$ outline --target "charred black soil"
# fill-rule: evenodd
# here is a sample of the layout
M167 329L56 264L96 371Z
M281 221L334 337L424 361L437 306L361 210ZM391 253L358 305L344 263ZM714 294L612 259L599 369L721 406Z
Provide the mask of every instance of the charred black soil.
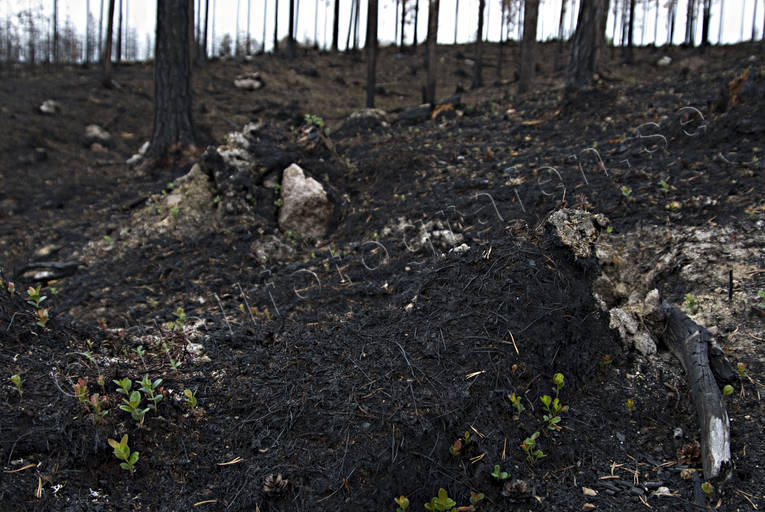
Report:
M459 506L469 506L472 492L486 494L475 510L581 510L587 502L602 510L700 510L754 510L763 504L762 387L765 268L762 145L765 132L765 82L759 46L669 50L674 63L659 68L660 50L642 49L634 66L624 68L608 49L598 85L573 98L563 98L562 74L551 69L557 47L543 44L538 92L515 95L516 47L505 47L504 74L491 86L469 91L470 47L443 48L438 96L454 96L434 115L417 109L424 76L422 56L381 51L377 105L389 114L384 125L347 120L363 104L365 67L357 56L305 52L295 61L264 55L247 62L218 61L194 70L195 110L201 150L177 155L172 163L135 169L124 163L151 134L152 66L132 64L115 69L116 89L103 89L97 70L74 68L34 74L16 70L0 83L0 463L0 509L20 510L395 510L394 496L406 495L418 511L443 487ZM731 419L733 472L707 496L700 495L700 462L693 452L699 426L681 365L665 352L643 356L622 342L592 293L604 262L575 256L544 221L563 205L604 215L598 242L620 248L637 276L653 273L649 284L718 334L729 357L747 372L726 402ZM335 208L328 235L315 243L277 229L278 190L253 183L241 185L241 196L212 190L191 209L167 203L206 146L222 144L248 122L260 122L258 166L279 171L294 161L326 188ZM143 376L161 380L162 399L141 423L122 410L115 380L131 378L136 391ZM125 435L140 457L133 472L122 469L107 440ZM82 142L88 124L99 124L114 136L110 146L91 148ZM306 137L306 113L324 119L331 146ZM26 290L40 282L51 319L43 326ZM266 87L248 92L232 86L237 74L260 71ZM558 424L546 421L541 396L557 396L563 406ZM75 395L84 388L104 400L102 419ZM520 444L535 433L544 457L528 458ZM37 111L48 98L58 101L62 111L50 117ZM718 96L748 72L735 101ZM559 392L552 385L556 372L566 377ZM197 408L187 406L186 389L196 394ZM496 464L508 474L505 480L491 476ZM8 378L20 375L21 394ZM57 269L46 263L78 263ZM491 66L484 81L496 81ZM510 396L524 407L518 415Z

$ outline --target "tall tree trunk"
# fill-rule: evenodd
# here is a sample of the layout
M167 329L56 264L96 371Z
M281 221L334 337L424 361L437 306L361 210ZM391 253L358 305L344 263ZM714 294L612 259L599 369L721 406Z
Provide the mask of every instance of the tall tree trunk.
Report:
M400 32L400 42L399 46L402 51L404 50L405 42L405 33L406 11L406 4L407 0L401 0L401 5L402 7L401 12L401 16L400 25L401 23Z
M415 11L414 22L414 29L412 47L414 51L418 43L418 22L419 8L419 4L420 0L415 0L415 8L414 13Z
M634 40L635 11L636 5L636 0L629 0L630 4L629 16L628 35L627 42L625 48L624 55L624 59L627 64L632 64L634 59L634 52L633 48Z
M557 38L558 39L556 52L554 60L554 69L558 71L561 57L563 53L564 35L564 22L566 11L566 0L561 0L561 7L559 19Z
M571 39L571 51L567 69L566 84L567 93L583 89L591 83L597 67L599 47L598 42L599 35L601 31L600 24L602 17L603 0L582 0L580 6L577 27Z
M122 34L123 12L123 0L119 0L118 30L117 31L117 41L116 54L115 56L117 65L121 63L122 53Z
M758 0L754 0L754 10L752 18L752 24L751 41L754 42L756 38L756 26L757 8ZM763 26L763 32L765 32L765 26ZM705 0L705 5L706 7L706 2L711 0Z
M524 30L523 38L521 44L521 54L518 90L519 94L525 93L529 90L535 74L536 40L539 0L525 0Z
M485 0L479 0L478 25L476 33L475 49L475 53L473 73L471 88L474 89L483 86L482 69L482 41L484 26L484 22Z
M456 46L457 42L458 32L459 8L459 0L456 0L455 14L455 18L454 39L454 43Z
M319 49L318 36L318 22L319 0L315 0L315 4L314 27L314 49L317 50Z
M648 0L643 0L643 10L641 24L641 46L645 45L645 31L648 15L647 7L648 7Z
M366 107L370 108L374 108L375 87L377 52L378 8L378 0L368 0L367 34L366 34L367 72Z
M289 12L288 49L288 57L293 60L296 56L295 31L295 0L289 0Z
M703 10L702 33L702 39L701 43L702 47L710 46L709 36L710 22L711 4L711 0L703 0Z
M241 0L237 0L236 8L235 27L234 52L235 57L240 55L240 8Z
M115 0L108 0L109 2L108 6L107 23L105 38L106 47L103 62L103 69L104 75L102 80L104 87L111 88L112 86L111 76L112 70L111 56L112 52L113 25L113 21L115 5Z
M251 33L250 29L251 13L251 0L247 0L247 17L246 30L247 28L246 37L246 49L245 54L248 55L251 53Z
M660 10L660 1L656 0L655 13L655 20L654 24L653 39L652 37L654 47L658 47L658 39L657 41L658 33L659 14Z
M360 42L359 35L360 29L359 31L360 23L360 6L361 0L355 0L356 5L356 9L354 19L354 43L353 48L356 52L359 48Z
M428 21L428 28L426 46L426 62L427 76L425 90L424 100L432 106L435 105L436 92L437 60L437 42L438 20L440 5L440 0L429 0Z
M203 58L206 62L208 54L208 37L209 15L209 0L205 0L205 15L204 19L203 42ZM265 32L264 34L264 42L265 40Z
M606 35L608 15L610 7L610 0L604 0L604 4L602 10L601 25L601 29L599 41L600 48L603 50L606 48ZM643 1L649 1L645 0Z
M339 51L339 4L340 0L334 0L334 9L333 28L332 51L335 52Z
M157 2L156 37L156 53L154 70L155 94L154 121L152 139L147 153L148 157L161 157L175 144L192 145L195 141L191 107L192 103L191 78L191 56L190 52L193 36L193 3L186 0L162 0Z
M53 12L52 29L53 33L52 54L52 59L54 64L58 64L59 60L59 54L58 50L59 44L58 23L57 25L58 17L58 0L54 0L53 5ZM31 17L31 11L30 14Z
M399 7L401 0L395 0L395 9L394 32L394 42L393 40L394 45L398 44L399 36L398 38L399 30Z
M103 29L104 31L103 22L104 4L104 0L100 0L99 23L98 46L98 50L99 60L103 61L104 51L104 47L102 46L103 42Z
M267 1L263 1L264 9L264 15L262 19L263 23L263 31L262 38L261 53L265 53L265 43L267 35L266 31L267 9Z
M685 44L693 48L694 44L695 34L694 35L695 9L695 0L688 0L687 6L686 21Z
M126 55L128 51L129 37L129 0L125 0L125 10L124 33L124 47Z
M351 9L349 21L348 30L345 46L345 50L348 51L350 50L351 42L351 37L353 29L354 12L356 5L356 0L351 0Z
M506 11L508 7L504 1L500 2L501 12L501 22L500 33L497 56L496 77L497 81L501 81L502 77L503 53L505 39L506 27L508 24L507 15Z
M718 30L718 38L717 43L718 45L722 44L722 34L724 23L724 0L720 0L720 20Z
M669 0L668 7L668 26L669 24L668 33L667 46L669 47L673 44L674 36L674 32L676 23L677 9L677 0Z
M279 48L278 33L278 21L279 19L278 14L279 0L275 0L275 5L274 24L275 22L274 29L273 42L274 48L273 53L277 53Z
M91 58L91 39L90 8L90 0L86 0L86 9L85 46L85 63L86 65L90 64Z
M211 53L213 56L217 55L216 52L217 47L216 46L216 34L215 30L216 26L216 10L217 4L216 0L213 0L212 18L211 29Z

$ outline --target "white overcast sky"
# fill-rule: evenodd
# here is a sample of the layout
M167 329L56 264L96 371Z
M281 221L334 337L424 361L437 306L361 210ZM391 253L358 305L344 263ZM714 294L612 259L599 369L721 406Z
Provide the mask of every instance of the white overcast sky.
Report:
M250 36L259 43L262 39L264 7L266 12L266 50L272 48L275 0L210 0L210 25L218 41L227 32L234 36L238 9L240 34L246 33L248 3L250 7ZM756 13L757 38L761 37L765 6L765 0L712 0L712 12L710 24L710 42L714 42L732 43L750 39L753 17ZM333 0L296 0L299 4L298 41L313 41L315 29L320 43L324 45L325 23L327 38L331 39ZM667 38L666 0L660 0L658 26L655 22L657 0L638 1L635 43L641 44L643 14L647 13L644 43L651 43L656 29L656 39L663 45ZM139 55L146 55L146 34L153 34L157 0L123 0L128 6L128 25L138 30ZM460 0L457 41L463 43L474 40L477 21L478 0ZM557 31L561 0L541 0L538 32L540 39L552 38ZM455 0L441 0L438 43L454 43ZM379 37L382 43L393 41L394 36L395 0L379 0ZM60 23L67 17L84 33L87 0L59 0ZM498 40L500 31L500 0L486 0L487 32L490 40ZM53 0L2 0L4 17L31 6L41 5L47 14L52 12ZM340 0L340 46L344 47L348 29L351 0ZM678 44L684 40L686 0L678 0L679 14L673 41ZM279 29L280 39L287 34L289 0L279 0ZM427 0L420 0L420 13L418 27L418 39L424 40L427 29ZM568 0L566 23L567 33L574 29L576 11ZM364 43L367 0L361 0L360 43ZM90 0L90 10L97 21L101 0ZM607 28L608 37L612 35L613 15L611 11ZM411 41L413 30L411 24L407 28L407 39ZM725 11L721 26L720 6L724 2ZM700 26L696 35L700 42L701 32ZM214 26L212 17L213 5L215 13ZM407 0L411 6L417 0Z

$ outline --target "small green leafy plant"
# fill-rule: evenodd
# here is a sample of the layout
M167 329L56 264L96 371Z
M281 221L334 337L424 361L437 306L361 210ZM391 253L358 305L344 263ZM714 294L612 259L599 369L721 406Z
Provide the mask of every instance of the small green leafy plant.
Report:
M141 395L138 391L134 391L130 394L128 399L123 399L123 404L119 406L120 409L131 414L132 419L137 422L139 426L142 426L145 418L145 415L151 408L141 408Z
M758 289L758 297L759 295L761 301L757 306L761 309L765 309L765 290L760 289L759 291Z
M394 501L398 506L395 512L405 512L407 508L408 508L410 503L408 498L402 495L394 499Z
M546 456L542 450L536 447L536 441L541 433L535 431L531 436L526 438L521 444L521 448L526 454L528 462L533 465L536 461Z
M157 412L157 405L163 398L161 391L157 394L157 389L162 382L161 378L157 379L152 382L146 374L140 383L141 385L140 389L145 395L148 402L150 401L149 408Z
M737 363L737 370L738 374L741 379L745 379L749 376L748 375L746 371L746 364L741 362Z
M707 496L711 495L714 489L711 483L709 482L704 482L700 485L702 490Z
M556 395L557 396L560 391L564 386L565 384L564 379L564 375L561 373L556 373L553 377L553 383Z
M425 504L425 509L432 511L444 511L449 512L453 511L456 506L456 503L453 499L449 498L448 494L446 490L441 487L438 492L438 496L432 498L430 502Z
M186 404L188 408L194 410L197 406L197 399L194 392L187 388L182 392L186 398Z
M514 393L508 396L516 412L513 419L518 419L522 413L525 409L524 405L521 402L521 398Z
M691 311L695 311L697 309L697 305L696 298L693 294L689 293L684 296L684 299L686 303Z
M543 395L540 400L546 413L543 416L544 421L547 422L548 429L553 430L560 430L559 424L561 420L559 413L564 409L558 398L553 398L548 395Z
M40 309L40 304L48 298L40 295L41 285L39 285L35 288L30 286L27 291L28 298L26 302L33 306L37 309Z
M112 380L118 387L117 392L129 397L133 382L129 378L125 377L125 378L118 380Z
M606 367L612 364L612 358L611 354L605 354L602 359L600 363L601 368L602 367Z
M659 181L658 184L661 188L661 190L665 193L669 192L669 187L668 182L662 179L662 180Z
M110 438L108 439L108 443L114 450L114 454L118 459L123 461L120 465L121 468L125 470L130 471L131 475L134 473L136 464L139 458L139 452L135 451L131 451L128 445L128 435L126 434L122 436L120 443Z
M305 114L304 118L306 123L315 125L319 128L323 128L324 126L324 122L323 118L317 115L311 114Z
M723 387L722 392L723 396L727 396L733 394L734 390L733 386L729 384L727 384Z
M23 394L21 387L22 383L22 381L20 375L16 374L15 374L10 377L10 380L16 388L17 391L19 395L20 400Z
M630 398L626 400L625 405L625 406L627 410L631 415L636 409L636 407L634 399Z
M632 189L625 185L620 188L622 194L628 201L632 199Z
M500 466L501 465L495 465L491 474L491 476L497 480L505 480L509 478L509 474L505 471L501 471Z
M478 493L471 491L470 504L474 506L479 504L479 503L485 499L485 494L483 493Z

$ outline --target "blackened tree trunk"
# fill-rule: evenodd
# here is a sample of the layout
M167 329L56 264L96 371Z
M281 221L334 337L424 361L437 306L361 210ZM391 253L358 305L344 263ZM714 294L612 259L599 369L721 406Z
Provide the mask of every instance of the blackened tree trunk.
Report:
M435 106L436 90L437 60L437 42L438 20L440 4L440 0L429 0L428 21L428 28L426 44L426 62L427 76L425 89L424 100L432 106Z
M756 39L756 28L757 6L757 0L755 0L754 5L754 10L752 20L752 25L751 40L753 43ZM705 0L704 4L705 6L705 11L706 13L706 3L712 0ZM765 32L765 26L763 26L763 32ZM705 13L705 22L707 18Z
M459 0L456 0L455 14L455 18L454 39L454 43L456 46L457 42L458 31L459 9Z
M247 7L246 40L246 46L245 55L249 55L251 52L251 32L250 28L251 16L251 0L247 0Z
M264 8L264 15L262 19L263 23L263 32L262 36L261 53L265 53L265 43L267 35L266 32L267 9L267 2L265 1L263 2Z
M202 46L203 50L203 58L206 62L208 54L208 36L209 14L209 0L205 0L205 15L204 19L203 42ZM265 30L264 35L263 41L265 41ZM264 19L265 22L265 16Z
M366 41L365 45L367 54L367 78L366 101L366 107L370 108L374 107L376 69L377 52L378 8L378 0L368 0L368 12Z
M598 55L599 49L598 41L601 30L600 24L602 17L603 0L582 0L579 9L577 26L571 41L571 51L566 74L566 88L568 93L580 90L590 85L597 68Z
M123 13L123 4L122 0L120 0L119 3L118 28L117 33L117 45L115 59L116 57L116 63L119 64L121 63L122 51L122 35Z
M191 56L190 52L193 35L193 3L186 0L162 0L157 2L156 37L156 50L154 71L155 91L154 125L151 143L146 156L157 157L164 155L174 144L192 145L195 141L191 107L192 103L191 78Z
M360 16L361 0L355 0L356 8L354 18L354 37L353 50L358 52L360 42L359 35L360 20Z
M401 0L401 4L402 8L401 10L400 29L400 41L399 48L403 51L405 44L405 34L406 12L407 0Z
M293 60L296 56L295 31L294 32L295 24L295 0L289 0L289 17L288 40L288 57Z
M561 0L561 7L559 21L557 39L557 48L554 60L554 68L555 70L559 69L559 62L563 53L564 35L564 23L566 11L566 0Z
M710 16L711 6L711 0L703 0L703 10L702 33L702 39L701 43L702 47L710 46L709 35Z
M106 47L103 62L103 86L108 88L112 87L111 75L112 71L111 55L112 51L113 25L113 21L115 5L115 0L109 0L107 19L107 25L105 37L106 41L105 40Z
M98 46L98 56L99 60L103 60L104 51L104 47L102 46L103 42L103 29L104 31L103 22L104 0L100 0L99 23Z
M85 62L86 66L90 63L91 59L91 25L90 20L91 16L90 7L90 0L86 0L86 15L85 38Z
M354 12L356 5L356 0L351 0L351 9L349 21L348 31L346 39L345 47L345 51L349 51L351 46L351 38L353 30Z
M523 38L521 44L521 55L519 77L518 92L522 94L528 91L534 79L535 69L536 39L537 29L539 0L525 0Z
M686 25L685 40L685 44L691 47L694 47L695 33L695 0L688 0L686 16Z
M334 7L333 30L332 35L333 37L331 50L336 53L339 49L339 4L340 0L334 0Z
M412 49L415 50L418 43L418 26L419 4L420 0L415 0L414 17L414 27L413 38Z
M632 64L634 57L634 52L633 48L634 36L635 14L636 0L630 0L630 5L628 27L628 35L626 45L624 49L624 59L627 64Z
M674 33L676 21L677 9L677 0L669 0L668 7L668 20L669 26L667 44L668 47L672 45L674 38Z
M274 53L277 53L279 48L278 33L278 21L279 19L278 14L279 0L275 0L275 12L274 16L275 16L274 32L273 37Z
M482 54L483 50L482 46L484 25L485 0L479 0L478 25L476 35L474 65L471 88L474 89L483 86L482 67Z
M52 29L53 33L52 54L52 59L55 65L59 60L59 54L58 50L59 44L59 38L57 22L58 18L58 0L54 0L53 7L53 12Z

